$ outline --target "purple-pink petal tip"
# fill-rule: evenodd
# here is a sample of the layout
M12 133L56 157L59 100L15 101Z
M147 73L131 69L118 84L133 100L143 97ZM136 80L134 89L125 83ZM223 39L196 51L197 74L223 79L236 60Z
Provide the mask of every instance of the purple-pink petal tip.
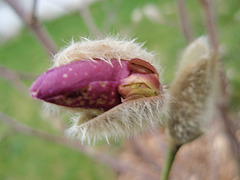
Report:
M54 68L40 75L30 88L31 95L32 97L56 104L69 107L94 108L100 109L107 110L115 106L120 103L120 96L117 91L120 80L127 77L130 73L127 60L122 60L120 65L119 60L111 60L111 64L105 62L100 60L96 60L96 62L90 61L85 61L79 60L66 65Z

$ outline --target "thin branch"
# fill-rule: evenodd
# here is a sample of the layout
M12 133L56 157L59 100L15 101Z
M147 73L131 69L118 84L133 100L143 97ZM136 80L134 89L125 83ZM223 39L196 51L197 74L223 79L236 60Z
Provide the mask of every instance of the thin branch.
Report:
M35 21L36 18L37 20L37 14L36 16L37 12L37 8L38 0L33 0L32 14L31 17L33 22L34 21Z
M37 18L31 19L31 18L22 8L19 4L19 2L14 0L5 0L15 11L18 15L23 21L29 29L33 32L36 37L41 43L46 50L49 55L52 56L57 53L57 47L50 35L47 32L41 25Z
M89 5L85 5L84 7L80 8L80 13L83 19L89 30L95 37L99 37L102 36L102 33L101 33L93 19L89 9Z
M202 7L204 19L207 30L210 40L211 44L214 49L217 54L218 52L218 41L216 29L215 24L215 20L213 11L212 2L209 0L199 0L200 3Z
M219 113L221 114L222 120L225 126L225 131L230 142L232 147L231 148L232 152L237 160L238 162L238 168L240 174L240 156L239 152L240 148L239 143L235 135L236 131L237 131L234 127L228 116L228 111L231 94L228 81L223 65L221 61L219 61L219 72L221 92L221 101L218 101L217 105ZM200 4L201 4L204 16L204 19L207 29L211 42L212 45L214 49L217 54L219 53L218 46L218 39L216 29L216 25L213 12L212 2L209 0L199 0Z
M109 30L113 24L115 20L120 9L123 2L123 0L117 0L119 1L115 1L114 0L115 4L114 6L109 6L107 7L108 4L107 1L104 1L104 3L102 3L102 9L105 13L106 17L103 23L103 28L104 26L105 31L109 31Z
M137 173L144 180L155 180L156 178L146 172L141 172L137 169L128 164L127 164L123 162L119 159L115 157L113 157L105 153L98 151L94 150L94 149L87 146L85 146L79 143L74 141L70 141L70 140L63 136L59 136L50 134L20 123L8 116L1 112L0 113L0 121L1 121L10 126L15 132L22 133L28 135L33 136L44 139L48 141L56 143L75 149L80 152L102 163L106 164L114 170L119 173L125 173L129 171L133 171Z
M235 135L238 129L237 130L231 122L230 118L228 116L228 110L226 106L223 106L225 105L221 103L217 103L218 111L222 118L223 124L224 122L225 131L229 140L229 141L231 145L231 149L232 153L233 154L235 159L237 160L238 164L238 173L240 177L240 165L239 167L240 159L240 145L236 136Z
M180 21L183 33L188 43L192 42L193 40L193 34L190 27L189 21L186 10L184 2L184 0L177 0L177 5L180 17Z
M28 80L32 81L36 79L38 76L38 75L31 73L27 73L15 71L11 70L18 76L19 76L20 79L24 80Z
M12 76L16 76L23 80L34 80L39 76L35 74L21 72L14 70L12 70L4 66L3 67L0 63L0 71L1 71Z

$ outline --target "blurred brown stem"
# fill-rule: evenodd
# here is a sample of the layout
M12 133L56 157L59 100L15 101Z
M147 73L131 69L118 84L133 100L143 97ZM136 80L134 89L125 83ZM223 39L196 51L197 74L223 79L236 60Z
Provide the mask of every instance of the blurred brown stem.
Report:
M102 5L102 9L105 13L106 18L105 19L103 23L103 26L106 32L108 32L110 29L112 25L113 25L118 13L120 8L121 8L123 1L124 0L119 0L117 1L113 1L116 3L112 6L109 6L109 3L107 1L103 1Z
M37 10L37 6L38 0L33 0L33 4L32 13L32 17L31 15L32 20L38 19L37 18L36 12Z
M218 110L222 118L223 124L224 122L225 131L227 134L229 141L231 145L231 149L233 153L234 157L237 161L238 169L238 173L240 177L240 145L236 136L235 135L238 129L236 129L228 116L228 109L222 104L217 102Z
M93 19L89 9L89 5L86 5L80 9L80 13L83 19L89 30L94 36L94 37L98 38L98 37L102 36L102 33L101 33Z
M0 72L3 73L13 76L17 76L21 79L26 80L33 80L37 78L37 75L35 74L20 72L13 70L10 69L5 67L0 64Z
M54 42L53 40L46 30L42 27L41 23L36 19L38 18L33 18L26 13L19 4L19 2L14 0L5 0L14 10L26 25L34 34L36 37L41 43L46 50L49 55L52 56L57 53L57 47Z
M187 14L184 2L184 0L177 0L177 5L180 17L180 21L183 33L188 43L192 42L193 40L193 34L191 30Z
M85 146L75 141L71 141L65 137L63 136L59 136L50 134L31 127L18 122L10 117L1 112L0 113L0 121L1 121L10 126L15 132L37 137L56 143L75 149L80 152L102 163L106 164L118 173L122 172L121 173L130 171L134 171L144 180L156 180L156 177L154 177L146 172L141 172L137 169L128 164L125 163L116 157L113 157L105 153L98 151L94 150L94 149L87 146Z
M221 91L221 100L217 102L218 109L221 115L223 123L224 123L225 131L231 144L231 149L234 155L238 162L238 170L240 174L240 153L239 155L240 146L238 142L236 135L235 137L236 132L236 128L235 130L233 123L230 120L228 116L228 112L230 99L231 95L227 76L226 75L223 65L221 61L219 61L219 75ZM213 3L209 0L199 0L200 3L202 7L203 15L206 26L210 39L212 45L216 53L219 54L218 43L218 39L216 29L216 24L215 22L212 4Z
M212 2L209 0L199 0L200 3L202 7L204 19L207 30L210 40L211 44L215 51L216 52L218 52L218 41L216 29L214 15L213 11Z

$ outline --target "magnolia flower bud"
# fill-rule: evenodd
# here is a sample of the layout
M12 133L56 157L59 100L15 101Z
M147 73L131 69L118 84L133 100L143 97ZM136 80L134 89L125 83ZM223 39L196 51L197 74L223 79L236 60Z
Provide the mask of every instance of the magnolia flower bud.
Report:
M73 125L66 131L69 136L74 137L82 141L99 140L103 138L125 136L129 136L142 131L147 128L158 126L163 124L162 117L167 114L168 100L168 95L161 82L159 76L160 72L155 63L153 55L147 52L138 44L133 41L123 41L107 38L108 39L91 41L87 39L80 42L74 43L56 55L53 61L54 63L53 68L42 74L33 84L30 89L32 97L63 107L67 111L70 109L74 110L75 114L72 119Z
M167 124L167 128L169 135L170 141L176 145L180 145L186 143L195 139L199 136L204 132L209 113L211 108L210 107L211 103L210 103L213 87L214 87L217 58L214 54L212 50L206 37L201 37L192 43L184 52L182 56L178 70L172 83L170 87L170 92L173 99L171 103L171 109L170 116L169 120Z

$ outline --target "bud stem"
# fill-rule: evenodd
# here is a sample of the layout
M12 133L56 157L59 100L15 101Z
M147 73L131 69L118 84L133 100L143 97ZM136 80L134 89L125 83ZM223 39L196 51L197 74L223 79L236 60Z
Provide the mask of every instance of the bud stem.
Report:
M160 180L168 180L169 178L170 171L174 160L176 155L178 151L181 146L175 145L174 146L168 145L166 154L165 158L165 162L163 166Z

